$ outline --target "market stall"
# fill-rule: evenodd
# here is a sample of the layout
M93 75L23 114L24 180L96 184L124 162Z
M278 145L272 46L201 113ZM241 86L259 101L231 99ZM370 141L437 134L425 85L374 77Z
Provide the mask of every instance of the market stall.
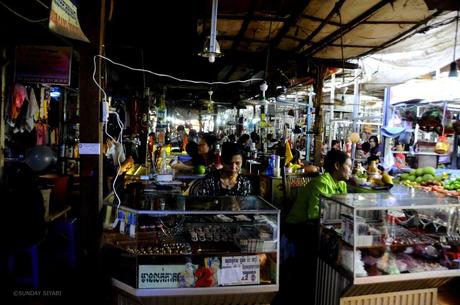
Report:
M270 303L279 288L279 230L280 216L279 211L267 202L257 196L239 197L186 197L170 194L153 194L146 191L130 197L119 206L108 197L106 202L107 214L104 247L117 304L147 304L169 302L180 304L186 300L203 304L228 303L228 302L250 304Z
M362 304L359 302L370 302L416 304L437 304L437 288L453 277L460 276L458 260L459 222L459 204L456 199L433 193L429 193L404 187L394 187L390 192L371 194L356 194L340 195L322 199L320 255L318 260L317 281L317 295L316 304Z

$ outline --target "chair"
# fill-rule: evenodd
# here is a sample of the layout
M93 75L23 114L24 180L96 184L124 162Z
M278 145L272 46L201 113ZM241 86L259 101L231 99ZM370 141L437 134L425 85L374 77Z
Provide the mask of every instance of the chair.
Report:
M38 247L38 243L34 243L34 244L27 246L15 249L8 255L8 259L7 263L8 273L14 275L15 282L19 284L30 284L33 288L38 289L39 287L39 268ZM27 259L30 259L30 274L17 275L19 266L23 266ZM16 262L20 259L19 263ZM25 271L21 271L24 273Z
M69 176L60 176L55 178L53 182L54 184L51 195L52 199L52 203L50 204L55 204L55 206L59 207L63 207L67 205L68 194L69 188Z
M64 259L67 264L69 268L75 269L77 265L77 229L78 223L76 218L69 219L58 219L52 222L51 225L49 235L49 239L53 239L53 242L59 246L55 250L56 259Z
M285 214L289 212L298 194L301 189L307 186L313 176L311 174L301 173L287 173L286 170L283 170L282 179L283 177L283 193L284 197L283 199L282 214Z
M200 178L191 182L188 188L184 193L184 195L194 196L198 194L197 193L198 190L201 186L202 179Z

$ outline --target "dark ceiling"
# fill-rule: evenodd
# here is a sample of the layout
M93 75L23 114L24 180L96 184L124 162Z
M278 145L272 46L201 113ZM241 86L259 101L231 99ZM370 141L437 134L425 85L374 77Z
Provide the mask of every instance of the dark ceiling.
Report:
M176 77L207 81L228 81L261 77L269 82L269 94L273 94L276 86L291 86L295 83L312 80L318 64L341 67L347 59L356 58L379 50L397 41L407 33L440 13L435 10L429 10L424 0L222 0L218 2L217 38L224 56L211 63L197 55L210 31L211 0L177 1L129 0L106 0L107 12L106 35L106 55L113 60L133 67L149 69L155 72L170 74ZM188 99L207 98L208 85L190 85L107 65L108 89L114 94L130 94L147 86L158 91L167 86L168 96L174 99ZM73 40L60 38L49 33L46 22L32 23L22 20L0 5L0 21L3 43L74 44ZM259 83L255 81L253 85L213 86L215 101L234 102L259 93ZM5 4L31 19L45 19L50 11L43 6L50 6L51 0L1 0ZM83 16L93 4L80 0L79 17Z

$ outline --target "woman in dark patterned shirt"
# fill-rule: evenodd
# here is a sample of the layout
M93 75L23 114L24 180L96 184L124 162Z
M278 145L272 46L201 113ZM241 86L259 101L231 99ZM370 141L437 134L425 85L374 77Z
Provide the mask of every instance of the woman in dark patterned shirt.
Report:
M202 179L200 184L192 195L203 196L223 196L227 195L232 196L244 196L252 194L252 187L250 181L246 178L239 174L243 161L243 152L240 145L233 143L225 142L222 147L222 158L223 168L210 173Z

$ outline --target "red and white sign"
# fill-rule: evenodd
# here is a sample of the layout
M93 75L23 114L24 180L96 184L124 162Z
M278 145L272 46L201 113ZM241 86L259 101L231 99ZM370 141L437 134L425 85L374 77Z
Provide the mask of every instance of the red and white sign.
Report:
M60 35L73 39L80 40L86 42L90 42L86 36L81 29L78 19L77 11L77 7L73 4L71 0L52 0L49 22L49 29L54 32Z

